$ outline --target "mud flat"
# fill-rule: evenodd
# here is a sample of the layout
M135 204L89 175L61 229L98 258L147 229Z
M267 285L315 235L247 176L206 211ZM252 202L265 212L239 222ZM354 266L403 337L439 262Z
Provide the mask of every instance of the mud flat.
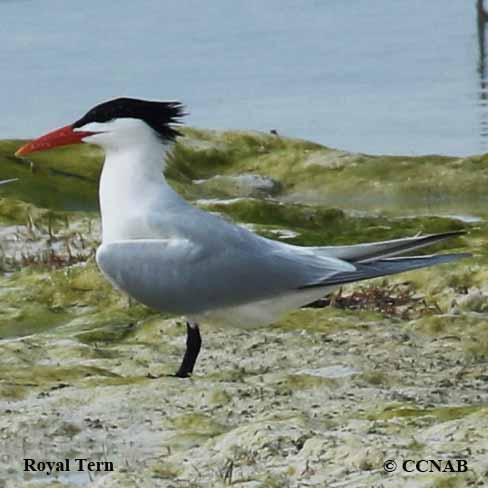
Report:
M475 257L457 263L348 287L335 295L291 314L271 327L248 331L204 326L204 349L194 377L188 381L169 377L179 363L184 345L184 324L181 317L160 316L113 290L98 273L93 257L100 235L96 190L102 155L89 146L42 154L28 163L11 157L22 141L0 141L0 179L19 177L19 181L0 187L0 487L249 487L448 487L485 486L488 475L488 228L487 219L488 155L465 158L376 156L348 153L309 142L247 132L218 132L187 129L173 152L167 174L176 189L199 206L232 218L264 235L299 244L349 243L464 228L468 234L432 250L471 251ZM444 472L407 472L401 468L403 460L443 459ZM37 471L24 471L25 459L57 463L48 475L39 463ZM447 467L466 459L468 471L457 473ZM383 463L395 459L399 469L385 474Z

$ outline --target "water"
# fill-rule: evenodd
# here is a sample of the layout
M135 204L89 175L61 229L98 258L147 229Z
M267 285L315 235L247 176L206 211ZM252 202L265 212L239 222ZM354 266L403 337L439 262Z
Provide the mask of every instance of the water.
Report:
M249 0L245 2L180 0L174 1L85 0L81 2L0 0L0 64L2 71L0 98L0 138L33 136L75 120L94 104L121 95L145 98L182 100L189 108L188 124L208 128L275 129L284 135L302 137L342 149L373 153L412 154L436 153L464 155L487 151L488 118L478 39L475 0L353 0L319 0L303 2L292 0Z

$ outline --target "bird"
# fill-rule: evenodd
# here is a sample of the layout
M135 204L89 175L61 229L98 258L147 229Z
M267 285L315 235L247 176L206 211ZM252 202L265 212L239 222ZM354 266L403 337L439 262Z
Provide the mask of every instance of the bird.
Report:
M237 327L254 327L272 323L288 312L310 303L349 283L455 261L470 255L465 253L398 257L404 253L460 235L464 231L455 231L343 246L300 246L268 239L212 213L202 210L188 202L168 184L164 174L167 156L177 138L183 137L179 130L186 109L180 102L149 100L121 97L98 104L75 122L35 139L19 148L14 155L18 157L64 145L87 143L101 147L105 154L99 185L102 238L96 253L96 262L101 272L112 285L136 300L157 311L186 317L186 348L179 368L173 376L184 378L191 377L202 345L200 324L211 321Z

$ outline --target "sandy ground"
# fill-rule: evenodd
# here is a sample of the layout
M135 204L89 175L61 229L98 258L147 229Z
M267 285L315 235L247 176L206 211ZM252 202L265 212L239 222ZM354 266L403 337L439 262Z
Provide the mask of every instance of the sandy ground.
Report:
M416 333L413 322L392 323L386 320L358 320L351 326L347 318L337 315L338 326L322 332L299 329L299 321L313 318L317 310L301 312L295 328L275 328L244 332L232 330L205 330L203 353L194 378L187 380L166 377L177 365L182 348L183 323L151 317L134 327L123 344L82 346L78 341L46 334L1 342L3 376L0 426L3 486L182 487L232 486L253 487L352 486L356 487L431 486L485 486L488 469L488 378L485 365L467 362L460 348L461 338L453 332L431 337ZM41 460L86 459L113 462L114 473L61 472L50 475L23 472L23 458ZM400 465L403 459L467 460L469 469L466 474L384 472L383 463L391 459ZM6 371L16 369L16 380L10 383ZM30 368L38 372L31 379Z

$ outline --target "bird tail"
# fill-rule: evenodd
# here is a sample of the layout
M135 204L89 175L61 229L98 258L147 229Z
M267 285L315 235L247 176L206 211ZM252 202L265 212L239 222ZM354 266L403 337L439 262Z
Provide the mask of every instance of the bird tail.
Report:
M312 250L318 254L343 260L353 263L366 263L380 259L396 256L404 253L410 251L441 242L447 239L465 234L466 232L462 230L458 230L442 233L425 235L421 236L419 235L411 237L386 241L344 246L313 247Z
M390 275L435 265L448 263L471 256L469 253L435 255L380 259L373 262L365 262L355 263L356 270L350 271L340 272L320 282L303 286L299 289L305 289L319 287L337 286L358 281Z

